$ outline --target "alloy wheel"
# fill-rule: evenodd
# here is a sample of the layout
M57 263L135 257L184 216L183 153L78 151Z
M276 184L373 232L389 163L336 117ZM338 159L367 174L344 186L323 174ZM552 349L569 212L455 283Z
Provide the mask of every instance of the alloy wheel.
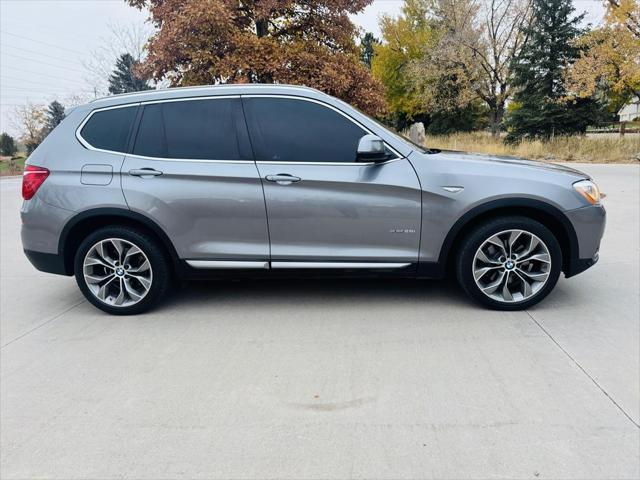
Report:
M547 245L537 236L524 230L516 229L502 231L493 235L483 242L477 250L473 260L473 276L476 284L483 294L494 300L505 303L512 303L524 301L536 295L546 284L551 272L551 257Z
M102 302L111 306L120 307L126 307L137 304L149 293L153 280L153 274L151 265L145 253L137 246L131 242L120 238L109 238L98 242L89 249L83 261L83 273L86 284L93 295Z

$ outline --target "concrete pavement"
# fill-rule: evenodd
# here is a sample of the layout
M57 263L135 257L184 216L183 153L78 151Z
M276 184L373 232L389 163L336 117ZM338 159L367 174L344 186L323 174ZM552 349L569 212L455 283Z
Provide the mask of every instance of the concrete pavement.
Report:
M253 281L189 284L158 309L143 316L124 318L104 315L82 299L73 279L38 273L23 256L19 240L19 180L0 180L0 345L0 476L4 479L33 478L168 478L640 478L640 166L587 164L577 166L592 175L607 194L608 224L599 264L575 278L560 280L554 292L540 305L526 312L499 313L481 309L468 301L454 285L439 282L371 280L327 281Z

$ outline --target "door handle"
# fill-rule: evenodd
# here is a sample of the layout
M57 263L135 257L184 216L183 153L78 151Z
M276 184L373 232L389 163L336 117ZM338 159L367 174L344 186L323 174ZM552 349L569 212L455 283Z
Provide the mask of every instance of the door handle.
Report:
M279 174L275 175L268 175L265 177L267 181L275 182L281 185L288 185L294 182L297 182L301 180L301 178L287 174Z
M152 168L143 168L139 169L132 169L128 171L129 175L134 176L136 176L144 178L150 178L156 176L162 175L163 172L161 171L156 170Z

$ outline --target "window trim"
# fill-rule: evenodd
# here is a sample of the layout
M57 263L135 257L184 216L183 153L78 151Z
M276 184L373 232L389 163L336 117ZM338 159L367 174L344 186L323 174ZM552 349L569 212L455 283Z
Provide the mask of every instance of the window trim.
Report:
M309 165L352 166L383 165L406 158L384 140L383 141L384 145L391 150L396 157L383 162L298 162L276 161L270 161L254 160L257 165ZM377 135L367 127L340 109L323 101L307 97L285 94L253 94L240 94L240 98L279 98L290 99L315 103L330 109L334 111L364 130L369 134Z
M99 112L118 109L135 107L139 109L140 105L140 101L135 103L128 104L106 107L92 110L80 124L77 128L75 132L76 139L88 150L96 151L106 153L122 155L127 155L129 152L124 152L112 150L102 149L92 146L87 140L82 137L81 132L85 125L86 125L93 115ZM128 151L133 130L137 128L138 118L138 110L135 114L127 142L127 146L126 148Z
M396 157L383 162L297 162L263 161L251 160L200 159L154 157L132 154L132 141L128 142L126 152L102 149L93 146L81 136L81 131L93 115L99 112L115 109L133 107L142 107L148 104L205 100L237 98L280 98L311 102L333 110L368 133L376 135L372 130L340 109L326 102L308 97L286 94L277 94L239 93L241 94L187 97L142 101L126 104L97 108L91 111L80 124L75 131L76 139L88 150L111 154L124 155L128 157L157 161L238 164L293 165L363 166L388 164L406 158L387 142L383 140L384 144ZM138 111L133 122L130 140L137 136L140 120Z
M171 158L144 156L132 153L133 142L129 142L126 152L116 151L101 149L93 146L85 139L81 136L81 130L94 114L103 111L120 108L133 107L143 107L149 104L153 104L190 101L224 99L235 98L240 99L240 95L220 95L177 98L154 100L138 102L127 104L99 108L92 110L77 128L75 134L78 141L86 148L93 151L121 155L125 155L128 157L155 161L176 162L215 163L236 164L255 164L254 160L197 159L181 158ZM140 123L139 113L138 111L136 117L132 126L131 139L137 136Z

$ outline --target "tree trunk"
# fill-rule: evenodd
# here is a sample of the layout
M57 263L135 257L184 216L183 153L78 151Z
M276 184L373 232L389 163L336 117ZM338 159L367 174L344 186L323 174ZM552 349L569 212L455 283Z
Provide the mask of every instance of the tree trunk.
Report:
M264 19L260 19L255 21L256 25L256 34L258 38L261 38L269 35L268 26L268 20ZM270 73L266 72L256 72L256 78L259 83L273 83L273 77Z
M504 102L497 102L494 108L491 109L491 132L493 137L495 138L499 137L500 133L500 129L504 115L505 107Z

